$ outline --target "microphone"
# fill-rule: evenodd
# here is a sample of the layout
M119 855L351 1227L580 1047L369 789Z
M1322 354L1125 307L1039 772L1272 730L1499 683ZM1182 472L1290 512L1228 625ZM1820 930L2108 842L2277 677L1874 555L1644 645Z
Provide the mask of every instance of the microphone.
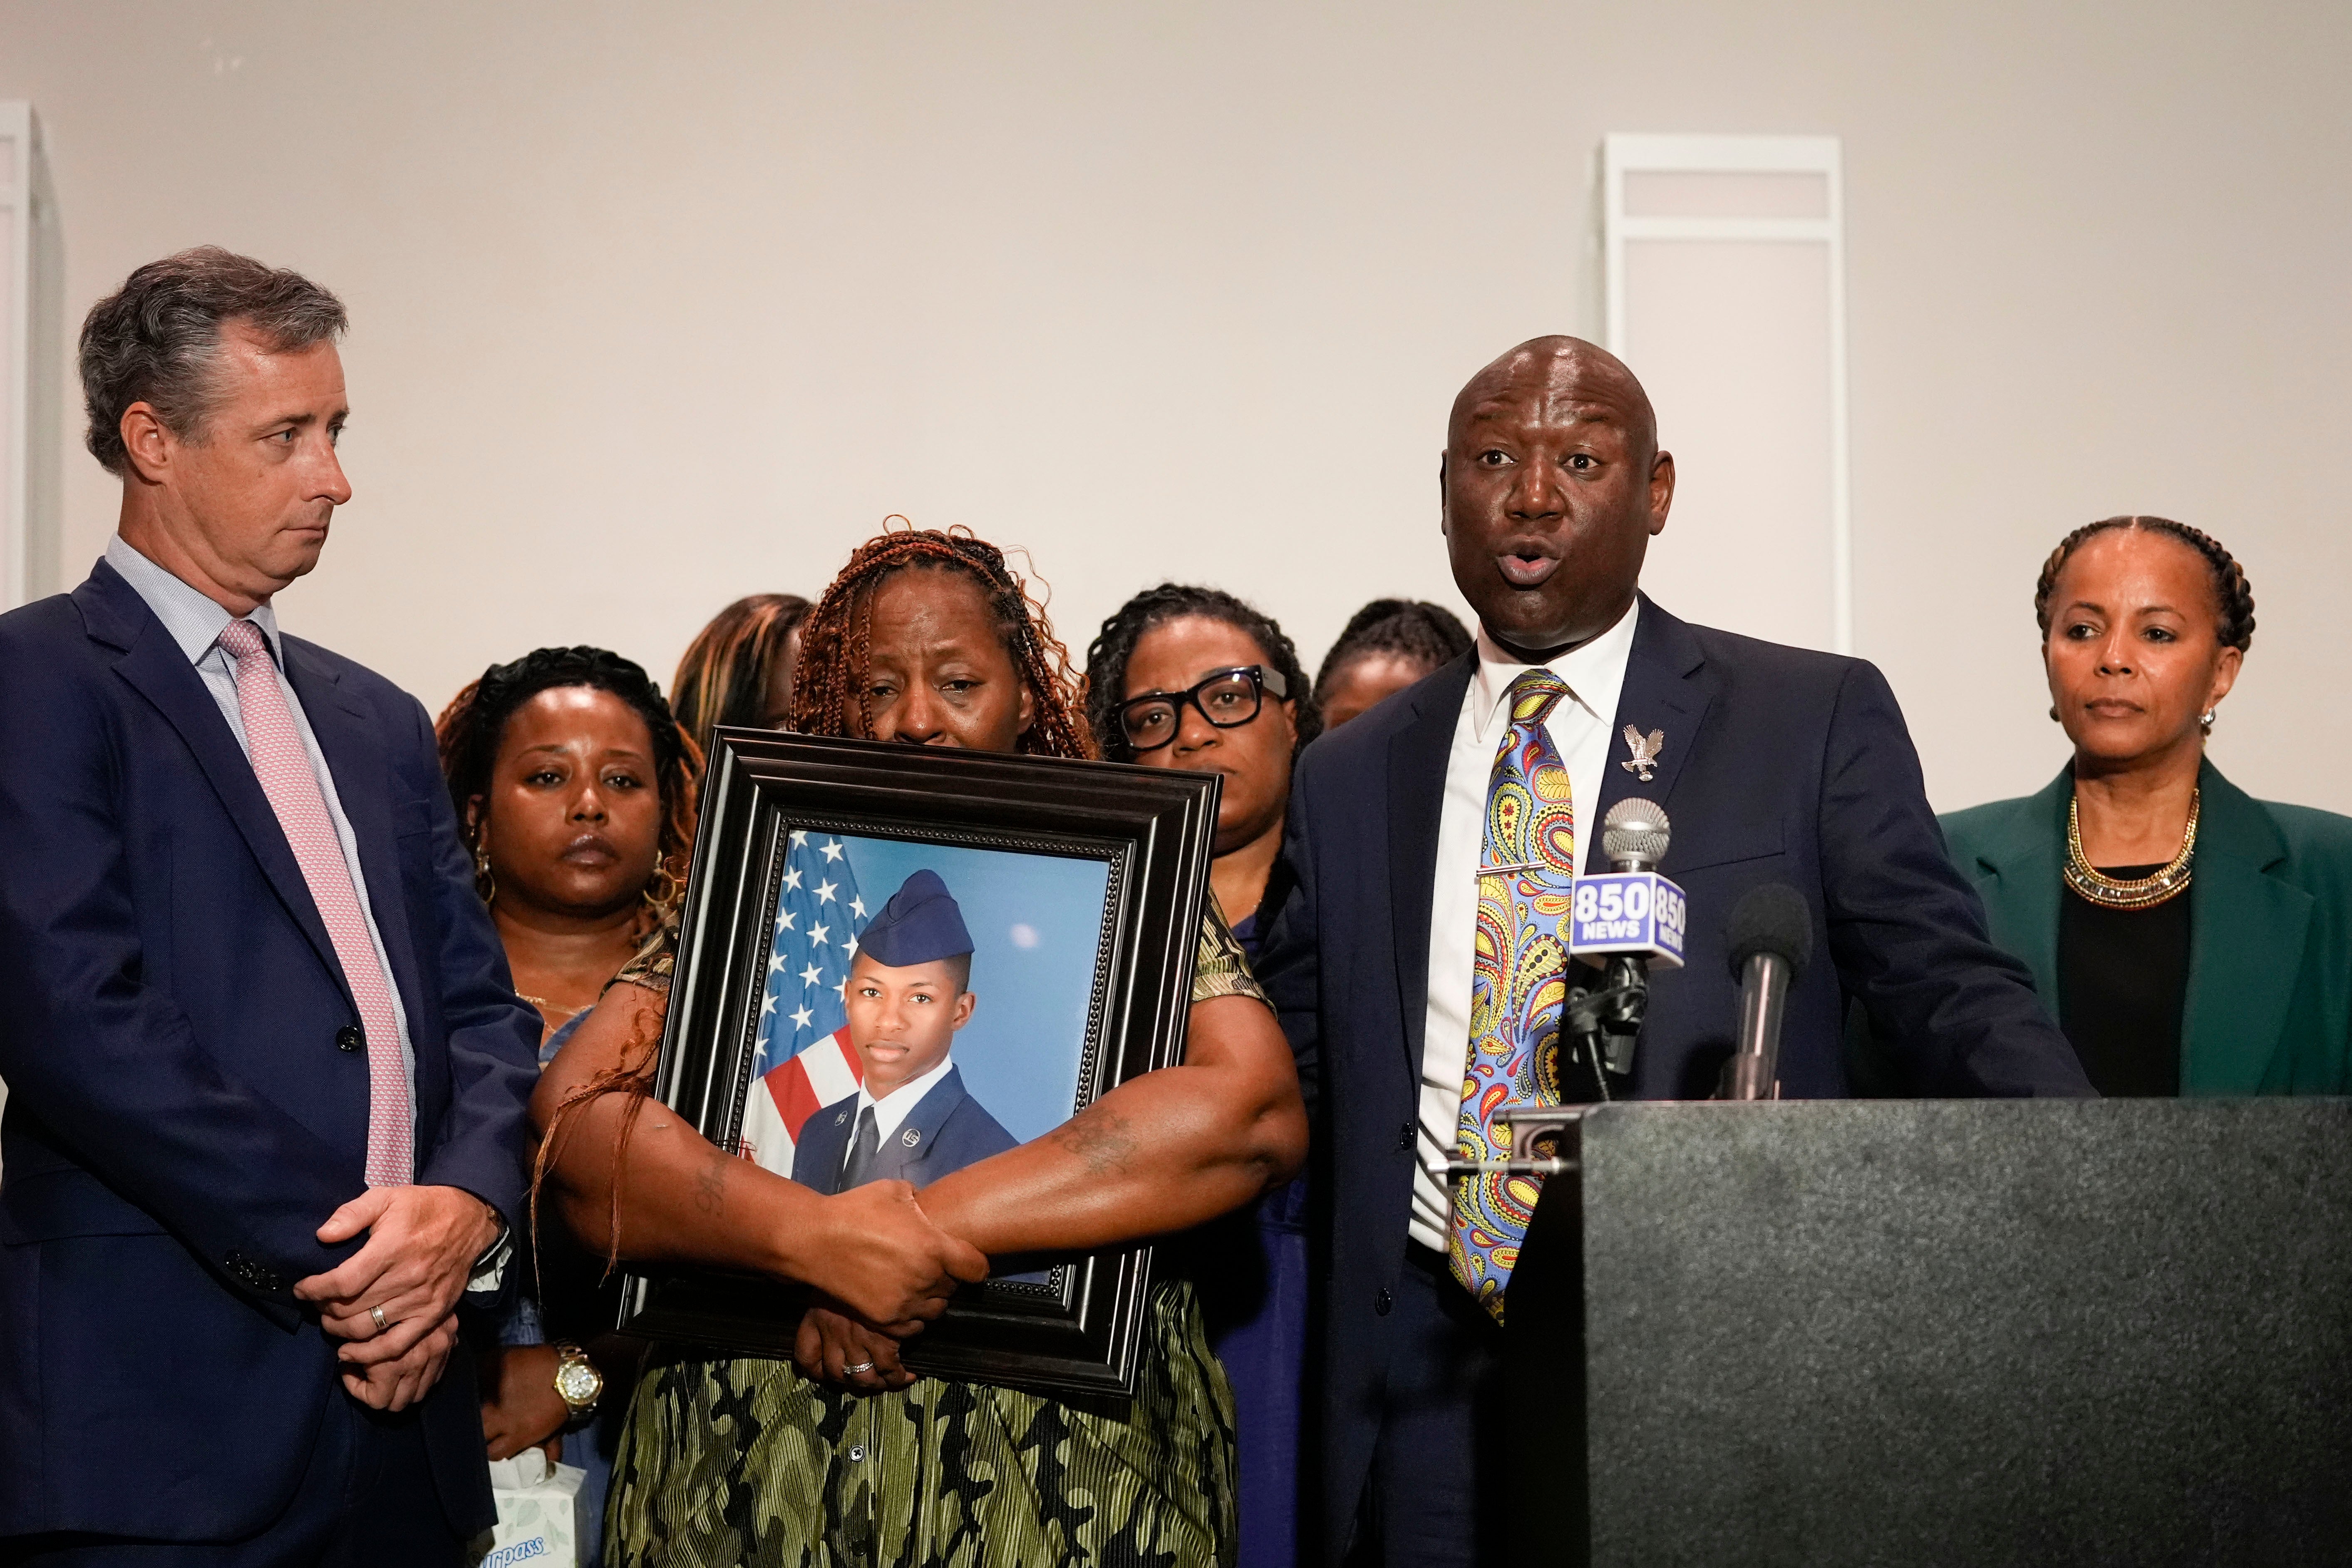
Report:
M1750 889L1735 906L1728 926L1730 971L1742 986L1737 1049L1724 1069L1717 1097L1724 1100L1750 1100L1778 1099L1777 1058L1787 996L1811 959L1813 937L1811 910L1801 895L1784 883L1767 883Z
M1629 796L1613 805L1603 819L1602 847L1616 871L1630 873L1652 869L1661 862L1671 840L1670 824L1662 808L1647 800Z
M1655 871L1672 840L1667 815L1653 801L1627 797L1612 807L1603 819L1602 848L1614 870L1576 879L1569 931L1570 955L1604 970L1601 987L1570 991L1563 1026L1599 1068L1605 1058L1607 1072L1622 1078L1632 1072L1640 1026L1644 1016L1650 968L1682 965L1688 909L1682 889ZM1607 1096L1606 1077L1599 1077L1603 1098Z

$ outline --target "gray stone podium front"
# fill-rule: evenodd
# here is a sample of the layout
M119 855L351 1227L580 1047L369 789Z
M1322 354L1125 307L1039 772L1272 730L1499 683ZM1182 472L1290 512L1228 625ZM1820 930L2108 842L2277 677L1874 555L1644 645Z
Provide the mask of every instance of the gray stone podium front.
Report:
M1507 1338L1524 1374L1516 1394L1519 1561L1624 1564L2352 1563L2352 1100L1619 1104L1594 1110L1575 1132L1578 1172L1548 1184L1511 1293Z

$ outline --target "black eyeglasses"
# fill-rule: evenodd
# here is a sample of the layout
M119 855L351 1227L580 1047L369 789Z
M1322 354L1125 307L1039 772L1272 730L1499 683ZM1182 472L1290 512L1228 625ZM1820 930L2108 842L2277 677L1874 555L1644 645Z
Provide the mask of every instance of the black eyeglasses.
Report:
M1165 747L1176 740L1181 726L1181 709L1188 703L1197 710L1211 726L1220 729L1238 728L1254 721L1261 711L1264 694L1270 691L1277 700L1287 698L1286 681L1279 671L1252 665L1216 670L1187 690L1180 693L1149 693L1119 703L1117 712L1122 733L1132 750L1139 753Z

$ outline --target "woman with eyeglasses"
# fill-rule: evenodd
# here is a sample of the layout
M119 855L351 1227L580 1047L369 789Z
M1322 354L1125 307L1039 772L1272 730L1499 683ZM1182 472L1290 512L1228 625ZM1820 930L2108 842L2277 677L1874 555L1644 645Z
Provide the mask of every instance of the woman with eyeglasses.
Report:
M1223 777L1211 879L1219 901L1245 949L1255 950L1257 910L1280 847L1293 758L1321 729L1294 645L1274 620L1231 595L1210 588L1165 584L1137 595L1104 623L1087 655L1087 715L1105 759L1214 773Z
M1211 588L1165 584L1136 595L1104 623L1087 655L1087 717L1106 759L1219 773L1223 781L1211 875L1213 892L1245 950L1254 954L1260 933L1258 914L1283 837L1293 757L1321 728L1295 647L1274 620L1231 595ZM1286 1568L1297 1560L1297 1505L1307 1300L1306 1183L1302 1178L1269 1193L1251 1210L1230 1215L1172 1244L1195 1261L1189 1272L1201 1282L1212 1347L1227 1371L1234 1394L1240 1458L1239 1559L1244 1568Z

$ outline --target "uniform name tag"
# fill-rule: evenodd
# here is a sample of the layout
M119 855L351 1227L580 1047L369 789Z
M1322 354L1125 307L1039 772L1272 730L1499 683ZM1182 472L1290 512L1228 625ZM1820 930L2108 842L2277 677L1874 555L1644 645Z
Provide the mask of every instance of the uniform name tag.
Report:
M1644 954L1654 967L1676 968L1683 964L1687 915L1685 894L1674 882L1654 872L1619 872L1580 878L1575 884L1570 924L1570 952L1573 956L1592 958L1626 953Z

